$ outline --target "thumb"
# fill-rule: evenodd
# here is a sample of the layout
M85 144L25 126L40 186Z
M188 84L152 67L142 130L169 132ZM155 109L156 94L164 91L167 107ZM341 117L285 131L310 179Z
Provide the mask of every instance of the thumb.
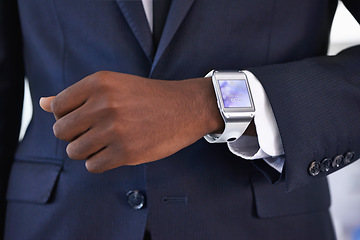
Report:
M55 97L56 96L53 96L49 97L44 97L40 98L39 104L42 109L48 112L51 112L52 113L51 107L51 103Z

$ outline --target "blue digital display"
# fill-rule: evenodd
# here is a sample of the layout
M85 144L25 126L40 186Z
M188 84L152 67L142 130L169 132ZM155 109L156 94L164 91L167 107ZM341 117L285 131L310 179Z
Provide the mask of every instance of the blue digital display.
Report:
M219 85L223 101L224 107L227 108L251 108L252 106L247 85L245 80L237 79L235 80L219 80Z

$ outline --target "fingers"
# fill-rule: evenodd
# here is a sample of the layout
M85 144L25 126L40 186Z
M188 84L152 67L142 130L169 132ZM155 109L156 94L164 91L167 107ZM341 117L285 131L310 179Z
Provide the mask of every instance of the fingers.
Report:
M69 157L70 158L74 160L84 160L104 149L108 143L107 144L106 134L98 129L90 129L90 130L86 132L70 143L68 145L66 149L66 151Z
M79 108L69 113L61 118L57 120L53 126L53 131L55 136L60 139L66 141L72 141L90 129L93 124L94 117L93 119L92 114L91 108L90 110L87 105L84 105Z
M41 108L45 111L53 113L52 112L51 107L51 103L55 97L56 96L53 96L49 97L44 97L40 98L39 104Z
M119 160L121 159L120 149L117 147L115 151L113 146L104 144L105 141L99 140L99 133L91 129L87 132L72 142L68 145L66 150L69 157L74 160L86 160L85 166L89 172L94 173L102 173L106 171L126 164Z
M51 107L51 112L53 112L56 119L59 119L83 105L91 95L89 92L90 90L89 81L83 81L88 78L86 78L82 80L67 88L61 92L53 99L52 98Z
M83 105L86 101L88 99L88 95L86 83L81 83L81 81L67 88L58 94L57 96L45 97L40 98L39 103L40 106L43 110L54 114L55 118L58 119L62 117Z
M120 166L120 163L116 161L117 157L113 155L115 155L110 147L107 147L94 154L88 158L85 164L86 167L89 172L94 173L103 173L103 172L117 167Z
M85 165L88 171L92 173L102 173L109 170L122 166L132 166L144 163L142 157L141 159L130 154L126 153L126 146L114 144L113 142L109 142L107 146L101 149L87 158Z

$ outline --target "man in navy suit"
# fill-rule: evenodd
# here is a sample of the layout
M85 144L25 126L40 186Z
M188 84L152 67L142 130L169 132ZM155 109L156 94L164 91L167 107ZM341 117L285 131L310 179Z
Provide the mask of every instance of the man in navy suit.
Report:
M37 0L2 0L0 4L0 54L1 208L6 239L141 239L145 238L158 239L259 239L265 236L269 239L335 239L328 210L330 202L326 176L359 159L360 129L358 125L360 94L360 46L348 49L333 57L326 56L330 28L338 0L285 1L205 0L172 0L161 36L157 42L153 36L141 1ZM259 85L271 105L262 110L273 112L283 148L280 155L266 148L260 135L268 135L258 131L263 122L258 119L258 104L254 121L236 142L229 144L210 144L203 139L204 135L223 132L226 126L217 106L211 79L203 77L212 69L242 70ZM56 96L40 100L43 109L35 103L33 117L22 143L17 144L24 76L28 77L33 103L43 96ZM360 2L353 0L343 0L358 22L360 18ZM256 160L246 161L237 155L253 155ZM268 157L260 157L250 149L259 149ZM255 147L243 148L250 140ZM246 135L257 135L258 142L253 143L254 138Z

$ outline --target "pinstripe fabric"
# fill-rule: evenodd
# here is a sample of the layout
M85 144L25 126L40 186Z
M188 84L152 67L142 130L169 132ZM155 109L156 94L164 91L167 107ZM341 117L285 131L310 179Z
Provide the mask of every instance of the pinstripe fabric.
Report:
M173 80L204 76L210 69L249 69L260 79L273 107L286 152L286 166L281 180L276 184L269 183L265 177L270 175L268 169L241 159L230 153L226 145L211 145L201 139L192 145L167 158L153 163L130 167L121 167L99 175L93 175L86 171L83 162L70 160L66 155L66 142L56 140L52 133L53 117L34 104L34 115L23 141L18 145L14 159L11 152L4 153L7 146L1 144L1 170L10 175L7 193L1 192L2 202L7 197L6 240L31 239L110 239L141 240L147 225L153 240L170 239L260 239L265 236L269 239L334 239L328 208L330 203L326 175L336 170L320 173L315 178L308 174L309 163L349 151L355 151L355 159L359 158L360 132L356 122L359 117L359 47L352 48L334 57L326 57L329 31L337 0L272 0L227 0L173 0L154 61L149 61L147 44L149 35L145 14L129 8L127 1L49 0L19 0L22 40L12 41L11 35L0 35L0 67L1 93L0 109L5 109L0 118L0 135L4 141L17 138L16 131L9 133L7 127L18 127L8 107L19 109L20 101L9 102L9 97L19 95L22 90L17 88L22 70L21 63L8 56L19 56L18 49L24 48L23 57L34 103L42 96L52 95L88 75L100 70L117 71L155 78ZM0 31L16 32L16 9L6 5L10 14L0 14ZM128 205L127 192L136 190L144 195L146 201L143 209L135 210ZM359 20L359 1L344 1ZM1 178L1 185L5 186L8 181L4 174ZM13 168L10 173L6 170L11 163ZM128 15L132 11L140 17Z

